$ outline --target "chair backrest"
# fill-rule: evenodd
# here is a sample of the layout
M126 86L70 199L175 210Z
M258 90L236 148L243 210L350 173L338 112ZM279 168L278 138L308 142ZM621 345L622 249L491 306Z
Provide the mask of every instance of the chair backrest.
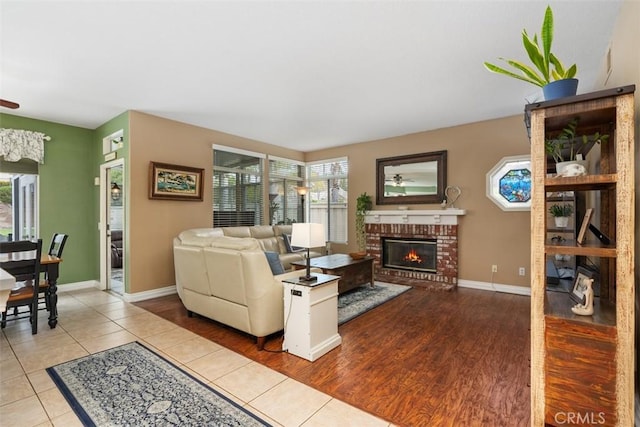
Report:
M0 267L16 277L16 281L20 281L35 280L36 286L39 281L40 267L40 262L42 251L42 240L38 239L36 242L30 241L0 242L0 254L7 254L7 256L3 256L0 263Z
M53 236L48 253L49 255L54 256L58 258L62 258L62 253L68 237L69 236L65 234L55 233Z

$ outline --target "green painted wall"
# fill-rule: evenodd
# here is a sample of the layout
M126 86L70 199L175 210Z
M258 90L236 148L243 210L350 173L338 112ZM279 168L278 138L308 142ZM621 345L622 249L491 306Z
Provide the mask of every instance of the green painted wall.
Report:
M97 247L94 242L97 235L97 208L94 198L95 189L94 185L96 149L94 142L94 131L82 128L6 114L0 114L0 127L43 132L51 137L51 141L45 142L45 163L39 166L40 205L39 209L40 233L44 245L47 249L53 233L58 232L69 235L64 251L60 274L59 284L96 280L99 276Z

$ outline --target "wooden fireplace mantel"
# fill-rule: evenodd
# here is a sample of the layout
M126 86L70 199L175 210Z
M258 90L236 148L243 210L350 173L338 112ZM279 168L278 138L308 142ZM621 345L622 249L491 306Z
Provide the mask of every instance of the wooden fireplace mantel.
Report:
M365 219L365 223L376 224L374 223L385 224L420 224L429 225L433 224L450 225L454 225L458 224L458 217L467 214L465 209L450 208L448 209L418 210L372 210L367 213Z

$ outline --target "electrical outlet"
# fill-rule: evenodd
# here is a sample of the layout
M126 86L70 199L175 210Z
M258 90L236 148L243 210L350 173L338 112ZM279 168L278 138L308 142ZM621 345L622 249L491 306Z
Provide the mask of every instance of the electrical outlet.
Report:
M519 270L519 276L525 276L526 272L525 267L520 267Z
M492 273L497 273L498 271L498 266L496 265L492 265L491 270Z
M296 290L292 289L291 292L292 295L295 296L302 296L302 291L298 290Z

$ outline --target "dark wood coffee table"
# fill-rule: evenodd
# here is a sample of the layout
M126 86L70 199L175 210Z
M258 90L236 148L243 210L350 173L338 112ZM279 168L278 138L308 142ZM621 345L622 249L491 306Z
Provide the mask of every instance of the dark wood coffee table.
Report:
M324 274L340 276L338 287L339 295L364 284L369 283L372 287L374 283L374 272L373 263L374 257L368 256L361 259L354 259L346 254L332 254L332 255L310 258L310 266L320 268ZM292 266L297 270L306 268L306 260L291 262Z

